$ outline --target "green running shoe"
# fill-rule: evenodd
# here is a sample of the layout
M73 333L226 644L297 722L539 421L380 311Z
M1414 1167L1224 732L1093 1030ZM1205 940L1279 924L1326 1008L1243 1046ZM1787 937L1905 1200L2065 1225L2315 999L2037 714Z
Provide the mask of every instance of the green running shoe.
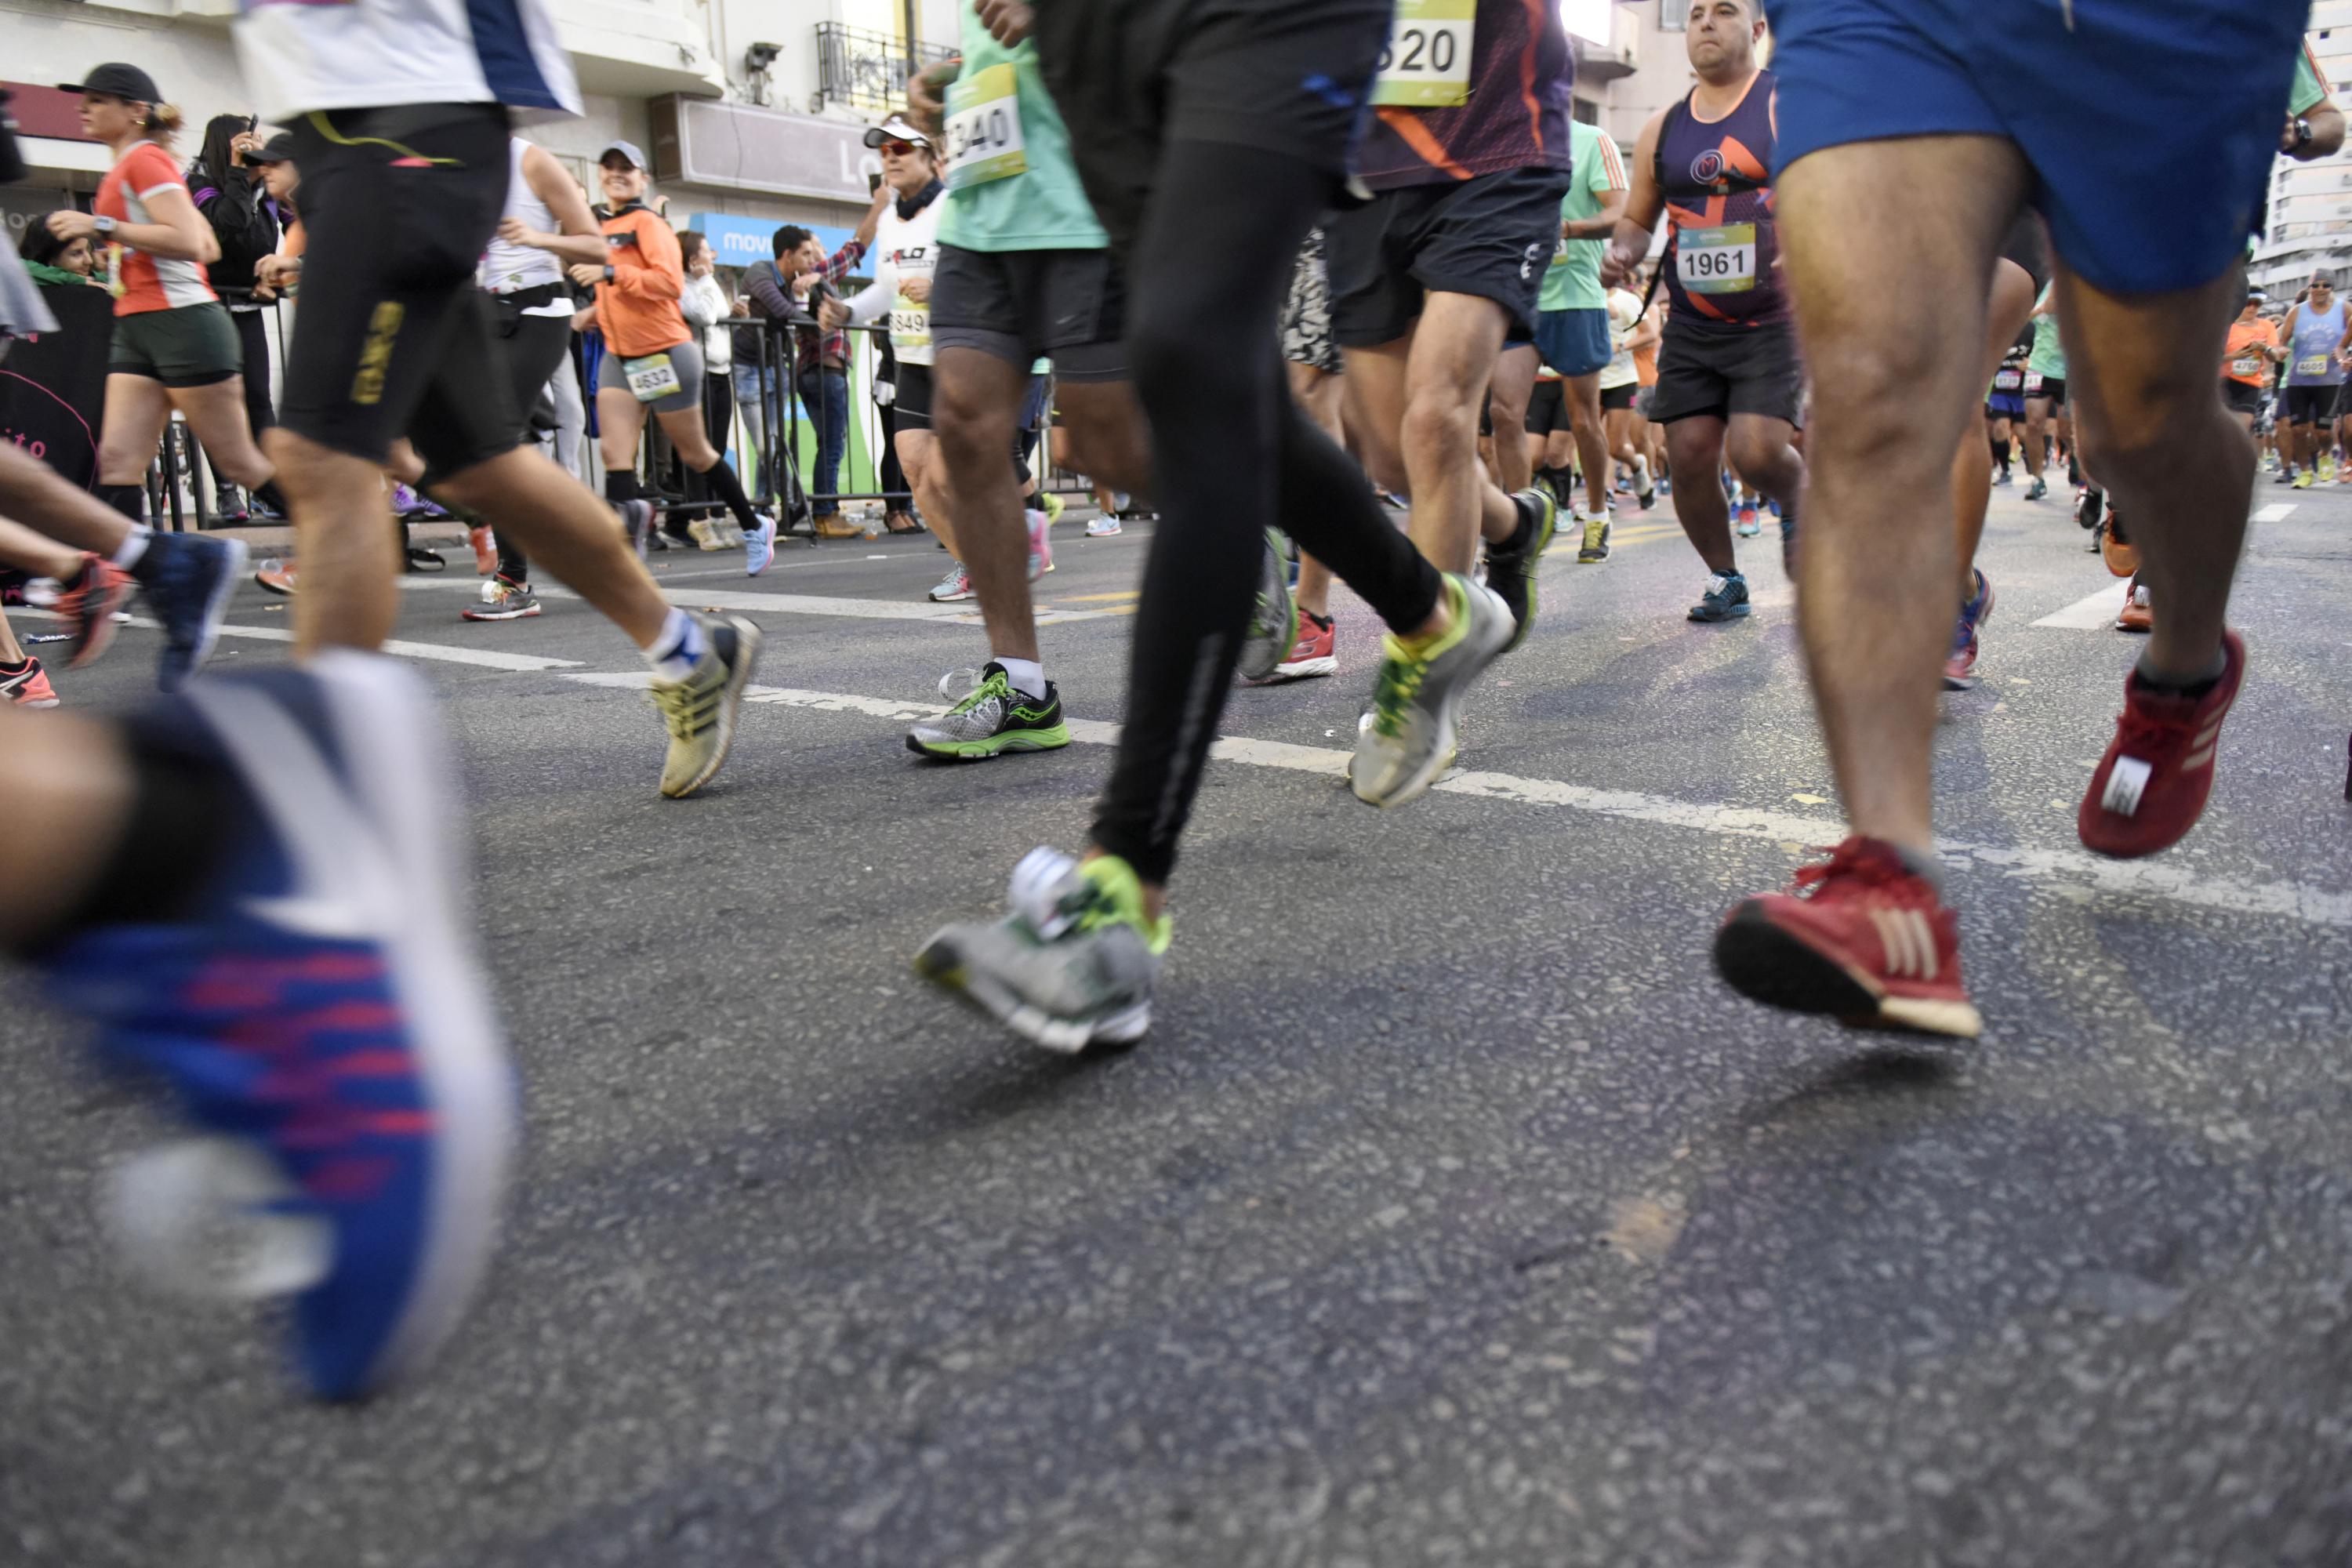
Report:
M1357 798L1384 808L1407 803L1423 793L1456 755L1455 713L1462 693L1510 644L1514 629L1511 615L1499 595L1456 574L1444 578L1454 620L1433 646L1415 652L1392 633L1385 638L1372 706L1361 718L1349 777Z
M1011 875L1007 901L1012 912L996 921L951 924L935 934L914 960L915 973L1046 1049L1073 1056L1095 1045L1126 1045L1139 1040L1149 1028L1152 993L1172 927L1167 917L1152 921L1145 916L1142 884L1129 862L1101 855L1084 862L1042 847L1026 854Z
M750 684L762 639L759 628L747 618L694 613L707 640L704 653L687 678L677 681L653 680L648 693L661 712L671 737L660 784L662 795L678 799L692 794L714 777L729 753L743 689Z
M1255 683L1268 679L1295 647L1298 633L1297 607L1289 589L1287 563L1279 531L1266 530L1260 585L1236 668L1242 680Z
M1066 746L1070 741L1056 688L1049 681L1044 699L1033 698L1014 688L1002 665L992 662L982 669L952 671L940 681L940 694L955 702L947 714L914 724L907 735L907 749L919 754L952 761L982 761L1010 752L1045 751Z

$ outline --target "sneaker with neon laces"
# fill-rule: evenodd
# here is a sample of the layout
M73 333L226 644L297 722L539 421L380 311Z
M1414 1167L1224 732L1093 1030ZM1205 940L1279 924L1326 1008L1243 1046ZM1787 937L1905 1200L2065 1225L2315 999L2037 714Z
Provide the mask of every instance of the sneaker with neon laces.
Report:
M533 617L541 615L541 606L529 583L516 583L503 576L495 576L483 584L480 600L461 608L461 617L471 622L495 622Z
M982 669L951 671L940 681L940 694L954 703L946 714L913 724L907 736L907 749L919 754L950 761L984 761L1010 752L1033 752L1058 749L1071 742L1057 689L1049 680L1044 698L1033 698L1014 686L1002 665L992 661Z
M1360 718L1349 774L1353 794L1365 803L1386 808L1406 804L1423 794L1456 756L1456 715L1461 699L1472 682L1507 648L1514 628L1509 610L1494 592L1451 573L1444 578L1451 618L1447 630L1418 647L1391 633L1385 637L1371 706Z
M0 663L0 699L16 707L38 710L56 709L62 702L37 658L27 655L21 664L12 667Z
M1318 616L1300 609L1298 636L1289 654L1276 668L1267 683L1331 676L1337 672L1336 644L1336 620Z
M760 576L772 563L775 556L778 523L774 517L762 514L758 517L758 527L744 533L747 575Z
M1025 512L1029 539L1029 580L1033 582L1055 570L1050 542L1050 518L1044 510L1031 510Z
M1849 1026L1900 1030L1973 1039L1981 1030L1981 1018L1965 993L1959 959L1957 921L1930 881L1910 870L1891 845L1856 835L1836 847L1828 861L1802 867L1787 890L1748 898L1734 908L1717 934L1713 954L1718 974L1737 991L1766 1005L1835 1016Z
M1297 605L1288 587L1288 569L1283 548L1283 535L1270 528L1265 531L1260 579L1236 666L1237 678L1248 683L1265 682L1297 642L1298 622Z
M1511 497L1521 516L1517 533L1502 544L1486 544L1486 586L1500 599L1513 617L1513 633L1505 651L1513 651L1524 643L1531 630L1538 607L1538 569L1555 534L1558 507L1547 490L1532 487Z
M2196 694L2168 691L2147 682L2136 669L2126 678L2125 708L2113 738L2093 776L2078 814L2078 835L2086 847L2115 858L2133 858L2154 854L2179 841L2197 823L2210 795L2221 729L2242 686L2246 662L2245 646L2237 633L2225 630L2222 639L2223 670L2209 688Z
M1581 539L1577 560L1579 563L1595 563L1607 560L1611 553L1612 521L1606 516L1593 516L1579 511L1574 517L1581 531Z
M184 700L131 722L135 753L217 787L231 858L198 882L185 908L66 933L35 956L54 998L100 1025L100 1057L167 1085L180 1114L215 1141L232 1140L281 1195L258 1220L317 1236L307 1269L276 1286L293 1294L289 1320L299 1373L313 1395L355 1399L424 1368L450 1339L488 1272L519 1137L515 1081L465 910L467 837L452 765L424 683L392 659L331 649L295 668L223 677L194 685ZM178 1206L201 1214L203 1193Z
M976 592L966 571L960 562L951 561L947 572L939 584L929 590L928 596L932 602L948 603L969 601L974 597Z
M1990 617L1995 599L1991 586L1980 569L1973 571L1977 592L1974 597L1961 607L1951 647L1944 668L1943 683L1946 689L1958 691L1973 689L1979 681L1974 671L1979 657L1979 630Z
M1123 531L1123 526L1119 518L1114 513L1098 513L1096 517L1089 519L1085 527L1086 538L1103 538L1118 536Z
M1170 918L1147 916L1141 881L1125 859L1102 854L1082 861L1042 847L1026 854L1011 875L1007 901L1011 912L997 921L950 924L933 935L913 961L916 973L1045 1049L1073 1056L1095 1046L1132 1044L1148 1033L1155 983L1172 932Z
M487 577L496 574L499 563L499 552L492 529L488 524L475 524L467 529L468 542L474 552L478 575Z
M696 792L716 775L729 753L742 695L754 672L762 639L759 627L745 617L689 612L703 630L704 649L689 673L680 680L654 679L647 689L671 735L660 784L661 795L680 799Z
M1706 623L1717 623L1749 616L1752 608L1748 588L1742 573L1711 574L1706 584L1701 600L1688 610L1689 620Z
M1049 527L1059 523L1066 510L1066 502L1060 495L1049 490L1041 490L1037 496L1038 509L1045 514Z
M159 686L172 691L201 668L213 651L227 605L245 567L247 548L243 542L178 531L152 532L131 574L140 586L145 603L163 627L166 644L158 664Z
M2147 588L2136 575L2131 582L2114 626L2115 629L2125 632L2145 634L2153 632L2152 605Z
M2313 488L2315 480L2312 469L2306 467L2295 472L2290 482L2292 488L2298 489L2307 489Z
M136 586L131 576L97 554L85 553L79 572L59 584L50 606L64 624L69 654L67 668L80 668L92 662L105 651L116 633L116 616Z

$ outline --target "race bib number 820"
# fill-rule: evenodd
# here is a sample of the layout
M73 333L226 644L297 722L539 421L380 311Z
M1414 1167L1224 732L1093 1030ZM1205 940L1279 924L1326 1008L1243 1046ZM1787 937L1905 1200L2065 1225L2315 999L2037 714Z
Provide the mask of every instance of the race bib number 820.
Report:
M1395 0L1390 38L1381 57L1372 93L1373 104L1420 109L1458 106L1468 101L1475 31L1475 0Z

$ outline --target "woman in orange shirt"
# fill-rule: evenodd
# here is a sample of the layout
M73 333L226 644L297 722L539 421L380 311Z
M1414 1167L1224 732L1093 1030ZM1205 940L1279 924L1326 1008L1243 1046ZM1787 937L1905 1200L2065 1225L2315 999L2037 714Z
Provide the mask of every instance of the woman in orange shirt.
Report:
M2224 403L2250 434L2262 411L2264 387L2273 363L2285 357L2275 326L2260 314L2266 297L2259 290L2251 291L2238 318L2229 327L2221 370Z

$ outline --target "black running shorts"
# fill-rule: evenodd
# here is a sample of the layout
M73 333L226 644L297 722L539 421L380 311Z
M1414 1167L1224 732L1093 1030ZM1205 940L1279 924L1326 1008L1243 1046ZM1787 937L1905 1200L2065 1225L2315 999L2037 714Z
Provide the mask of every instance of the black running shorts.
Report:
M2225 376L2221 383L2225 405L2231 413L2259 417L2263 407L2263 395L2261 386Z
M2284 416L2290 424L2300 426L2322 425L2333 420L2339 388L2333 385L2290 385L2285 388L2282 406Z
M1557 242L1560 202L1570 180L1567 172L1541 167L1501 171L1464 181L1384 190L1365 205L1336 214L1326 230L1333 334L1343 347L1370 348L1396 341L1410 331L1429 292L1451 292L1492 300L1507 314L1507 337L1531 341L1542 280Z
M963 348L986 353L1026 372L1037 357L1051 357L1057 378L1076 383L1124 381L1128 376L1123 348L1124 292L1119 273L1106 249L1050 249L978 251L942 244L933 282L930 325L935 349Z
M1571 430L1571 422L1562 380L1555 379L1538 379L1532 391L1525 423L1527 432L1537 437Z
M335 451L382 463L398 437L410 437L434 479L459 472L519 446L523 422L509 405L509 372L491 299L475 286L475 265L498 225L507 192L510 154L506 110L497 104L438 104L318 112L294 121L294 156L302 171L300 203L308 240L302 272L299 328L291 337L278 421L296 434Z
M1756 415L1800 426L1803 423L1804 375L1792 321L1787 320L1749 326L1701 321L1679 310L1669 317L1661 346L1650 418L1662 426L1701 415L1727 419L1734 414Z

